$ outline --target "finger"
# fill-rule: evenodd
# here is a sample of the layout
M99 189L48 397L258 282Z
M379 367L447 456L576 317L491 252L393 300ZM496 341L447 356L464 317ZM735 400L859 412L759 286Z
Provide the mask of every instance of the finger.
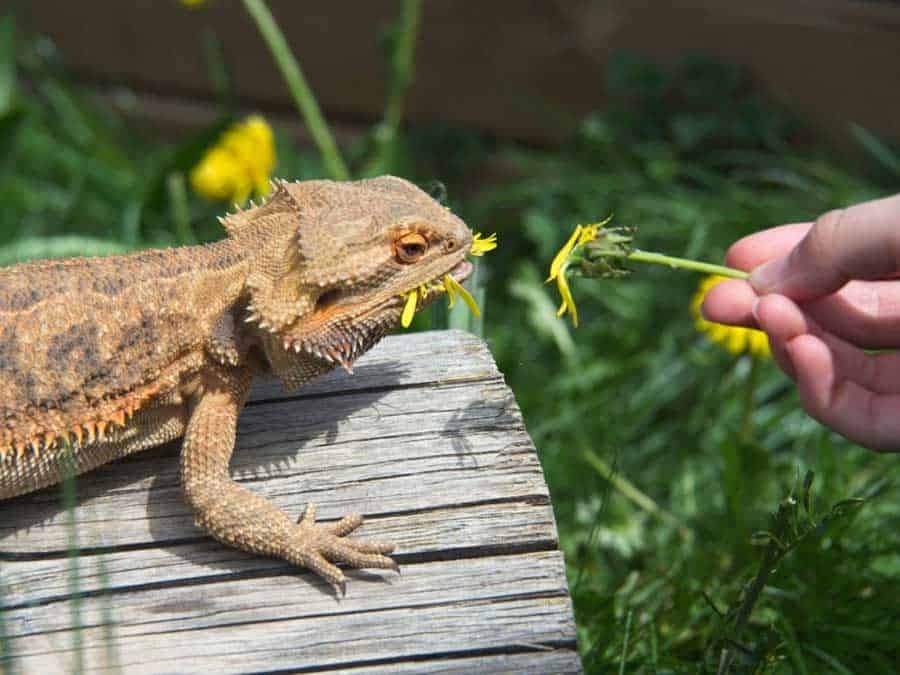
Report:
M835 362L835 354L824 341L813 335L805 334L797 337L787 343L786 347L795 370L797 387L803 407L812 417L849 439L873 450L891 452L900 451L900 395L873 392L850 379L845 378Z
M775 258L785 255L801 241L813 224L805 221L805 223L788 224L763 230L744 237L733 244L726 253L726 264L731 267L749 271L761 264Z
M783 353L788 356L785 345L799 335L809 334L819 338L833 353L836 370L841 379L850 380L867 389L880 394L900 394L900 353L889 353L874 355L867 354L854 345L827 331L820 325L802 308L785 296L769 295L760 299L756 306L755 311L760 327L766 331L770 338L770 345L774 354Z
M841 340L824 332L789 299L783 296L769 295L761 299L755 308L759 323L769 335L773 355L787 374L795 380L804 409L814 418L850 439L873 449L882 450L900 449L900 371L900 356L893 354L870 356Z
M791 380L795 378L794 366L786 349L787 342L800 335L809 333L813 328L808 318L793 301L783 296L771 295L759 299L754 305L753 312L756 324L767 333L773 358L781 369Z
M805 304L804 308L824 330L859 347L868 349L895 348L900 342L900 280L887 281L850 282L838 292Z
M730 279L721 282L712 287L705 295L701 308L702 315L709 321L726 324L750 327L755 327L755 320L752 315L752 307L758 296L749 284L745 281Z
M859 347L868 349L893 348L900 343L900 281L850 282L836 293L804 304L804 309L823 330ZM757 327L752 312L752 305L758 297L749 284L739 280L726 280L713 287L707 294L701 307L704 317L709 321L753 328Z
M754 269L751 275L751 284L758 293L779 293L801 301L820 297L833 293L851 279L881 279L895 277L900 269L900 194L892 197L859 204L842 210L832 211L821 216L797 245L786 255L770 261Z

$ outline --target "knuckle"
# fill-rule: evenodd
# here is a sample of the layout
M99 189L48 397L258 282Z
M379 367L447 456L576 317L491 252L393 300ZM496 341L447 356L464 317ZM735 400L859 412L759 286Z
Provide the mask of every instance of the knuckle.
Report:
M843 263L848 262L843 250L846 234L843 227L846 223L847 209L839 208L827 212L818 217L800 246L791 253L802 258L806 266L823 270L828 274L836 273L845 279L853 277L852 270L843 268Z
M838 243L840 227L846 213L846 209L834 209L817 218L807 237L807 242L811 253L816 254L817 259L830 255L835 249Z

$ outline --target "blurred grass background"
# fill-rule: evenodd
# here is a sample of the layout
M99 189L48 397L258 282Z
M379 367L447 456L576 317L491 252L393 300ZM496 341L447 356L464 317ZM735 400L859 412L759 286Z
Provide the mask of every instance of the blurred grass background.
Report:
M546 472L566 556L584 664L588 672L715 672L723 646L732 650L736 672L895 673L900 662L900 499L897 461L853 446L805 417L789 384L771 363L730 355L696 332L689 308L698 277L644 266L623 281L574 281L582 325L576 332L555 317L557 299L543 283L548 263L575 223L594 222L613 211L616 224L637 226L639 247L718 262L730 241L774 224L805 220L832 208L896 192L900 179L899 149L857 127L858 153L845 157L785 110L764 101L742 70L695 55L668 70L626 53L610 63L607 81L612 104L586 117L567 144L543 148L502 141L470 129L429 124L403 128L373 165L373 152L386 142L377 130L343 149L357 175L371 166L409 178L444 198L476 230L499 233L500 245L481 265L483 332L523 411ZM37 257L111 253L221 238L215 217L226 209L185 190L188 172L239 113L224 95L219 122L175 143L129 125L82 95L68 80L63 57L41 36L14 39L15 25L8 17L0 25L0 265ZM276 129L277 176L298 180L326 175L318 155ZM779 534L785 554L767 581L743 627L735 629L735 614L773 539L763 531ZM789 493L802 503L806 472L815 472L807 510L798 508L786 520L772 517ZM455 325L459 320L439 310L416 319L417 329ZM857 496L867 500L823 521L832 505Z

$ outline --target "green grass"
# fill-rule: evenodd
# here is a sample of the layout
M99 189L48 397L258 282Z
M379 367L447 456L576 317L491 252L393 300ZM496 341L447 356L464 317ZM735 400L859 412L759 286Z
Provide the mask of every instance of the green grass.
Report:
M356 173L377 164L448 195L447 201L475 230L499 232L501 247L485 259L484 335L521 406L549 483L566 558L585 668L590 672L715 672L727 648L732 672L895 673L900 659L900 555L898 462L853 446L805 417L788 382L773 365L730 356L696 333L688 309L697 276L644 266L618 281L574 281L582 325L576 332L554 316L557 299L544 281L548 263L576 222L592 222L614 211L616 224L637 226L639 247L714 261L742 234L896 191L900 152L862 128L855 130L864 159L851 159L820 143L797 118L761 99L740 70L692 56L670 71L625 54L612 62L607 84L613 104L587 117L569 143L554 149L537 149L492 139L471 130L434 126L402 130L391 149L377 136L344 151ZM224 208L183 192L183 177L233 114L223 106L220 122L178 145L151 137L91 105L71 87L52 45L39 38L11 47L9 23L3 23L0 40L0 261L88 251L102 253L221 237L213 216ZM301 179L324 175L318 156L278 135L279 176ZM420 329L455 321L436 314L416 321ZM30 87L17 87L11 63Z

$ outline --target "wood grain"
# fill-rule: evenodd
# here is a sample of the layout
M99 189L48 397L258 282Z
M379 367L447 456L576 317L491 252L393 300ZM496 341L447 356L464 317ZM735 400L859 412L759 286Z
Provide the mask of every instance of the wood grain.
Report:
M66 557L72 530L55 488L0 503L0 601L7 648L19 673L72 671L80 658L88 671L119 668L125 672L217 672L338 670L352 672L580 672L570 600L549 497L535 452L514 400L482 341L466 333L447 330L388 338L358 363L355 376L334 372L296 393L286 394L273 382L259 382L241 418L232 472L235 479L294 514L314 500L324 521L355 511L367 517L360 537L395 541L403 574L349 571L348 597L339 599L317 577L279 561L249 555L220 546L194 527L177 485L177 445L147 452L87 474L78 481L79 498L74 512L80 557Z

